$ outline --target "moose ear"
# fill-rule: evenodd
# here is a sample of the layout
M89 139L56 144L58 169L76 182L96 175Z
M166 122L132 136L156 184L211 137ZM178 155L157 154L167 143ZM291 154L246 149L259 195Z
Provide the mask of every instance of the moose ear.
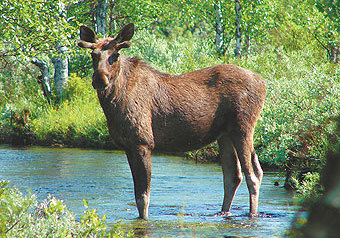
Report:
M80 26L80 39L83 41L91 43L95 43L97 39L96 34L93 30L88 27L84 26Z
M129 48L131 46L131 42L127 41L124 41L124 42L117 44L117 51L121 50L123 48Z
M116 41L120 43L121 42L128 41L133 37L134 33L134 24L132 23L128 23L130 24L125 25L121 30L118 35L115 39Z

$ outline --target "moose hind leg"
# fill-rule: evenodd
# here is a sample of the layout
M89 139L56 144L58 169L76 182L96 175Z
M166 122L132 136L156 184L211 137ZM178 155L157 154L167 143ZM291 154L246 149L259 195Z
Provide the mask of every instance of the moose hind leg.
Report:
M229 214L234 196L242 180L242 176L240 163L238 159L237 154L232 142L228 136L222 136L218 141L222 168L223 172L224 192L224 196L222 208L222 213Z
M256 216L258 211L259 192L262 179L263 175L263 172L259 162L255 151L253 145L253 134L248 134L246 133L239 137L233 137L234 144L237 151L237 153L242 169L244 173L249 193L250 201L250 216Z
M151 150L146 146L140 146L135 149L126 152L128 159L133 178L134 184L135 199L140 218L146 220L148 219L148 210L150 198L151 171L152 170L151 161Z

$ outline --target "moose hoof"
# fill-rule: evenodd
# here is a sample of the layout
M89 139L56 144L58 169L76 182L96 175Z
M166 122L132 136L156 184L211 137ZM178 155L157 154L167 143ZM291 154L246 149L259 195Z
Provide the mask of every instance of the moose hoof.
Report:
M251 218L255 218L259 216L259 214L257 213L249 213L249 217Z
M214 216L219 217L225 216L226 217L233 215L232 214L232 213L228 211L223 211L219 212Z

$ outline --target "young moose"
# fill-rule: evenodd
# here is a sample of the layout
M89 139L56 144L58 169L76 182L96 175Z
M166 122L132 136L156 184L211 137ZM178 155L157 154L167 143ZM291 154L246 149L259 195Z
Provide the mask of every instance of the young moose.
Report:
M106 117L109 131L116 145L122 148L126 153L133 177L136 202L140 218L147 219L150 196L151 168L151 151L168 152L179 152L197 149L214 141L218 140L224 181L224 198L222 208L222 214L229 214L233 198L242 178L241 170L244 172L250 196L250 215L257 215L259 191L263 173L253 146L253 140L254 128L264 103L266 90L264 79L252 72L234 65L219 65L175 76L157 71L141 60L135 57L130 58L120 55L120 49L131 47L130 40L134 33L134 25L131 23L123 27L115 38L97 39L96 34L89 27L81 26L79 47L92 49L91 53L94 71L92 85L97 91L98 97Z

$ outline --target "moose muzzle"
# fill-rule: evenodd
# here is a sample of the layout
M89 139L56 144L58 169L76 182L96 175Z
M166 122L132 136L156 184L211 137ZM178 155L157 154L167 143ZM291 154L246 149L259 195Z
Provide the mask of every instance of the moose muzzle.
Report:
M98 70L94 72L92 79L92 85L94 89L99 90L103 90L108 86L109 82L109 76L105 73Z

